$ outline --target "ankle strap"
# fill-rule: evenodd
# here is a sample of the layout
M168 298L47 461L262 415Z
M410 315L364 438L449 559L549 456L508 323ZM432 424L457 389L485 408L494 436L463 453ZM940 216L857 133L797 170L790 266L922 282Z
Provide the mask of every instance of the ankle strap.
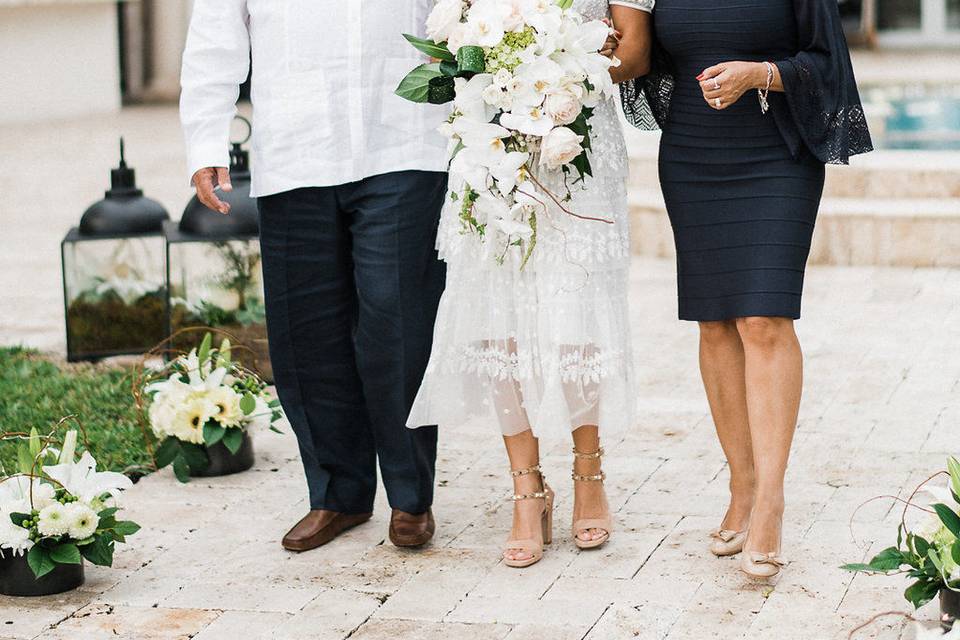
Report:
M581 459L598 459L602 457L605 453L603 447L600 447L597 451L590 453L586 453L580 452L575 448L573 449L574 457Z
M604 472L601 471L598 475L583 475L575 473L576 472L572 473L572 479L575 481L590 482L595 481L599 481L601 482L606 480L606 476Z
M534 473L538 473L541 477L543 476L541 467L538 463L537 465L517 470L511 470L510 473L511 477L515 478Z
M545 490L543 491L536 492L525 494L515 494L509 498L513 502L525 500L532 499L546 499L548 494Z

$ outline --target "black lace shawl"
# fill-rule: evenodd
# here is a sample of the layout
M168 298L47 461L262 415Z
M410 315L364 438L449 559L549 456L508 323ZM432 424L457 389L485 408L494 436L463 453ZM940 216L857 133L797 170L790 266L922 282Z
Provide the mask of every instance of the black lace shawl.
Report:
M797 52L793 57L775 61L782 78L784 93L770 92L771 111L792 154L797 157L804 146L823 163L847 164L850 156L871 151L873 147L860 99L836 0L793 0L798 35ZM642 78L621 84L621 94L625 115L632 124L643 129L663 127L666 122L674 85L673 66L668 54L657 41L654 45L651 73Z

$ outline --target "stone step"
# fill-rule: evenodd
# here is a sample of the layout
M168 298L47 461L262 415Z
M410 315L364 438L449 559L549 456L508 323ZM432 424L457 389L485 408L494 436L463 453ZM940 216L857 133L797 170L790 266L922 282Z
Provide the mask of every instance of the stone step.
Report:
M828 165L824 194L825 198L894 198L899 199L960 198L960 152L929 152L884 150L853 158L849 166ZM659 135L627 131L630 162L630 187L651 188L658 186L657 156Z
M811 264L836 265L926 267L960 267L960 199L946 198L904 199L873 198L825 198L822 203L810 256ZM642 188L632 187L630 193L632 248L637 255L671 257L675 256L672 232L659 188Z

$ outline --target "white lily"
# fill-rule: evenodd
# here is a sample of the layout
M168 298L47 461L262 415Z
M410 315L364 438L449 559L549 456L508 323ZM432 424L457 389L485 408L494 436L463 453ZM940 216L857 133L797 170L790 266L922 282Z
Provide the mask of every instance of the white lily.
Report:
M13 476L0 481L0 519L9 519L9 513L28 512L33 509L41 509L53 501L55 491L54 487L38 478L25 476Z
M96 471L96 462L89 452L84 452L79 461L49 466L44 466L44 472L51 478L60 484L71 494L89 503L105 493L113 495L115 491L128 489L133 486L131 480L121 473Z

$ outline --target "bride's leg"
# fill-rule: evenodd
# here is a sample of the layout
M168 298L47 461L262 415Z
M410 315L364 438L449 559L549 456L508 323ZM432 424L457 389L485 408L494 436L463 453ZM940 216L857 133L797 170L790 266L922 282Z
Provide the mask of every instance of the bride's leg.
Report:
M567 379L564 384L564 393L573 426L578 425L573 432L574 450L582 454L594 454L600 451L599 418L599 383L585 380L584 376L578 375ZM610 512L603 481L574 481L573 521L600 519L607 517ZM586 457L574 456L573 473L583 477L598 477L602 471L602 460L598 457ZM581 346L567 346L561 349L562 359L586 362L597 357L598 349L591 345ZM575 531L576 537L585 542L601 539L610 533L598 527Z
M539 442L533 435L523 403L522 392L518 381L508 378L492 382L493 400L503 436L511 470L527 469L539 465ZM544 505L543 500L520 500L513 503L513 521L510 540L532 539L542 541L541 521ZM513 477L513 488L516 495L536 493L544 490L542 478L537 472ZM528 550L507 549L504 554L506 559L521 561L529 559L533 556ZM516 354L516 344L511 340L503 345L507 353ZM486 342L483 347L489 348L496 343Z

